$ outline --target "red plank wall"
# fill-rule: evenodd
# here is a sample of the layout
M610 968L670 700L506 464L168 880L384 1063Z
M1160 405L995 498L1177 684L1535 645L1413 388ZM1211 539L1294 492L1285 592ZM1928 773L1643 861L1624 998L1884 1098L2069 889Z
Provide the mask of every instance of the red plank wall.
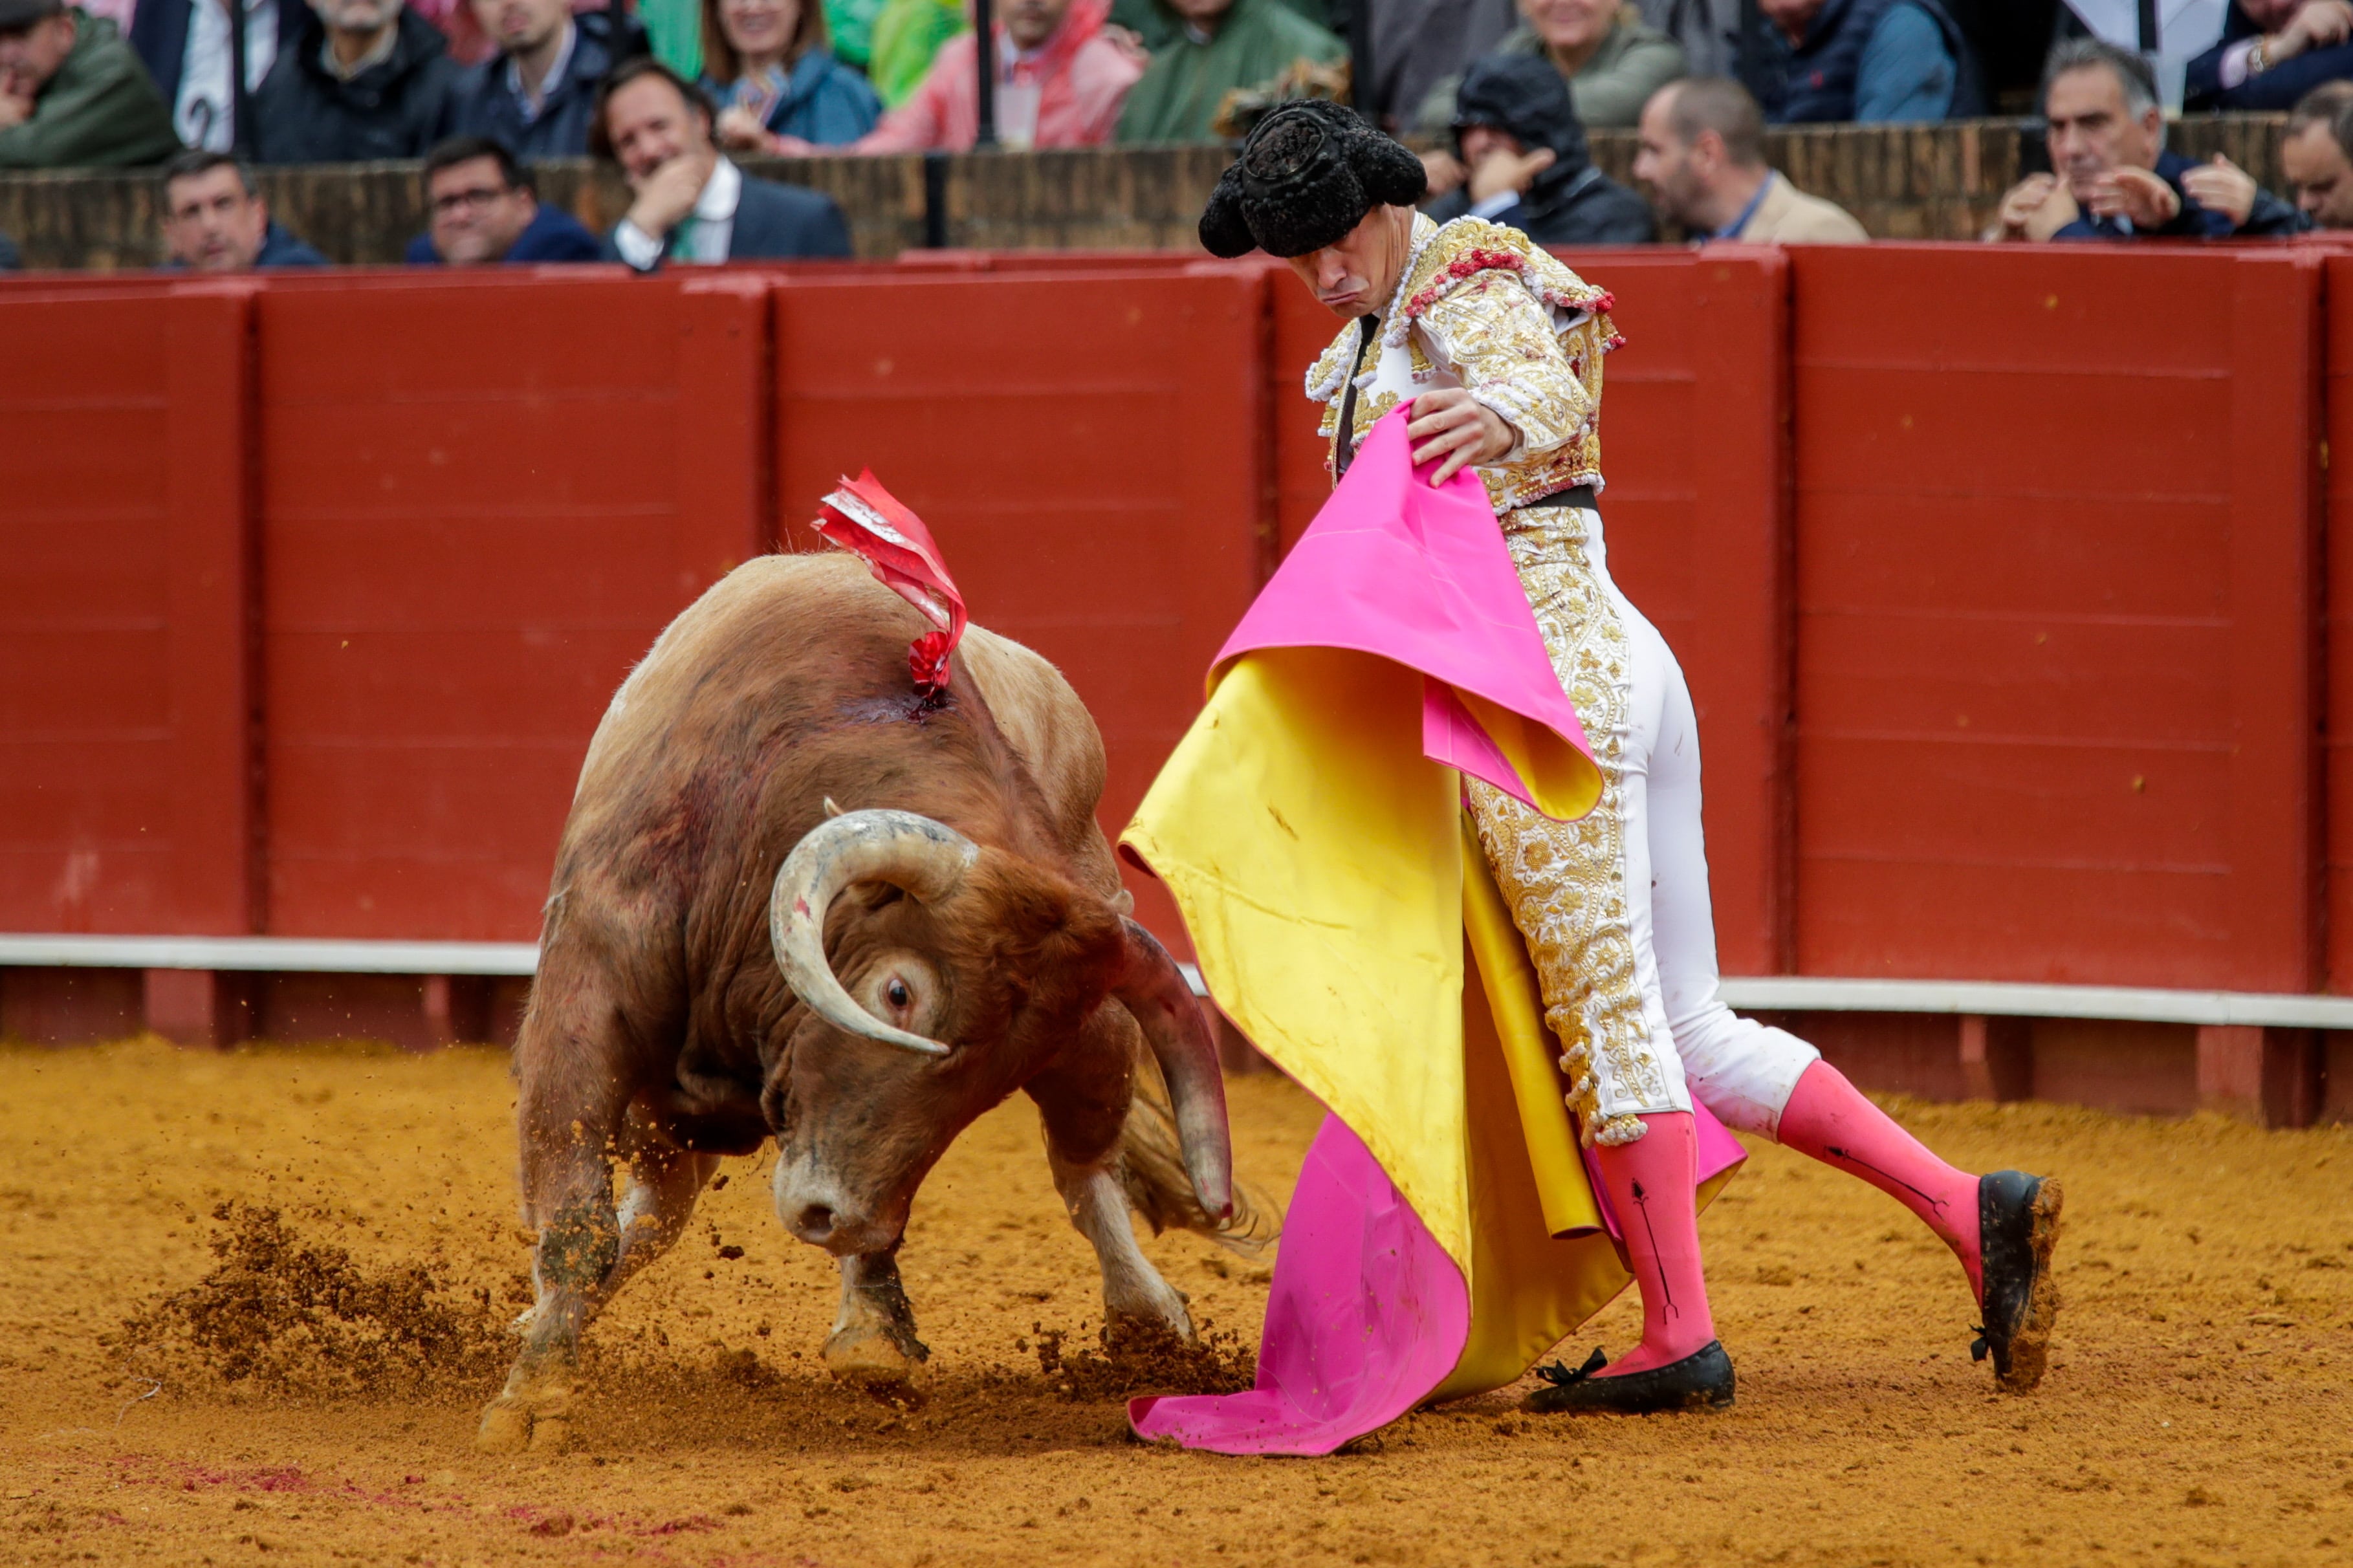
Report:
M820 496L863 465L924 520L944 551L975 619L1051 658L1087 703L1103 731L1111 766L1100 818L1115 836L1198 708L1208 663L1256 590L1265 486L1261 461L1263 268L1205 265L1156 275L1070 273L1050 278L920 277L836 283L811 277L786 280L776 292L777 512L790 541L806 548ZM1158 884L1129 871L1141 919L1176 946L1183 930Z
M16 291L0 300L0 425L9 458L0 490L0 910L16 930L158 933L241 932L253 929L253 829L247 783L253 720L247 644L249 287L154 284L84 299Z
M2324 821L2325 841L2326 989L2353 992L2353 256L2335 254L2325 262L2327 298L2324 413L2326 500L2325 575L2319 579L2326 612ZM2332 1089L2344 1095L2348 1113L2353 1113L2353 1048L2347 1049L2342 1074L2331 1074Z
M0 925L11 929L528 939L580 754L613 687L669 616L730 562L795 531L835 477L869 462L935 526L981 619L1058 660L1102 720L1113 764L1104 823L1115 830L1198 704L1202 668L1259 580L1271 530L1294 538L1325 489L1300 371L1336 328L1278 268L1167 261L1037 269L997 257L987 268L808 269L636 280L604 272L293 279L0 291L0 415L16 438L0 499ZM2353 440L2353 258L2322 266L2300 249L2140 251L1878 247L1855 251L1591 253L1571 262L1615 291L1630 346L1611 358L1603 431L1613 569L1678 647L1702 710L1717 910L1725 970L2037 979L2294 991L2353 976L2352 668L2337 636L2324 812L2318 701L2320 423ZM2353 596L2351 545L2332 554L2331 610ZM2080 1077L2126 1056L2086 1035ZM2330 474L2332 512L2353 517L2353 489Z
M763 547L767 531L764 470L767 285L753 279L575 279L543 276L522 287L411 279L352 296L315 286L271 290L260 306L261 502L269 928L275 934L523 940L535 937L554 848L588 739L618 682L670 617L732 564Z
M2298 991L2319 980L2313 759L2316 265L2307 254L2275 249L2182 252L2158 258L2094 247L1975 251L1879 246L1792 252L1798 607L1798 957L1803 972Z

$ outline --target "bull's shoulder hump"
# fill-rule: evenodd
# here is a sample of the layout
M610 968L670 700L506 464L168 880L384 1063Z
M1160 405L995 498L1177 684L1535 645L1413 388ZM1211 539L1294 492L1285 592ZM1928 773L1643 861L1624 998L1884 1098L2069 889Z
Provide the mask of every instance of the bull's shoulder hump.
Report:
M1045 658L1022 644L977 626L968 626L960 651L1000 730L1057 807L1069 805L1091 813L1103 785L1104 756L1100 732L1090 712L1058 668Z

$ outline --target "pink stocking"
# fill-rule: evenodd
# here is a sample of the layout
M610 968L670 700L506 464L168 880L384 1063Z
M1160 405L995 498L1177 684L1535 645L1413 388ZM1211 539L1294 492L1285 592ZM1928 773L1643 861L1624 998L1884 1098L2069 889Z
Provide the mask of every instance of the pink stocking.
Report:
M1978 1178L1945 1163L1864 1097L1828 1062L1817 1060L1804 1070L1781 1114L1777 1133L1779 1143L1860 1177L1905 1205L1950 1247L1964 1266L1973 1295L1982 1298Z
M1694 1205L1697 1156L1694 1121L1689 1112L1641 1115L1647 1134L1630 1144L1599 1146L1595 1153L1644 1306L1644 1329L1641 1346L1597 1374L1605 1378L1672 1363L1702 1349L1716 1337L1704 1285Z

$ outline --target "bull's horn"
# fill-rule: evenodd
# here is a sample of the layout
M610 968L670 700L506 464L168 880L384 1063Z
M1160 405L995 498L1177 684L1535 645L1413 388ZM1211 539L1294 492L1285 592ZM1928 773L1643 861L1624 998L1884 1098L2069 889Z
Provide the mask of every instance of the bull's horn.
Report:
M1133 919L1124 920L1130 956L1125 973L1113 993L1140 1025L1167 1085L1187 1172L1208 1215L1222 1219L1231 1213L1231 1152L1221 1072L1212 1026L1172 957L1150 932Z
M845 1031L930 1055L947 1055L948 1046L893 1026L870 1014L848 993L831 969L824 947L824 927L830 905L840 890L858 881L883 881L899 887L919 900L934 901L952 892L977 855L976 846L959 833L926 816L895 810L865 809L833 816L810 830L787 855L774 882L769 913L772 945L785 979L804 1004L825 1021Z

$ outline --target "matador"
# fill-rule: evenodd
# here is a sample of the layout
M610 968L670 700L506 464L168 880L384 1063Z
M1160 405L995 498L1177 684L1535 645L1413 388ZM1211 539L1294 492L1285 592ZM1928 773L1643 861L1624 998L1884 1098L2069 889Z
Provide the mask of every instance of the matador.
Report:
M1698 723L1683 675L1668 643L1611 579L1604 542L1599 414L1605 357L1619 345L1610 297L1517 232L1469 216L1440 226L1415 210L1426 186L1418 158L1340 106L1297 101L1257 124L1199 221L1203 244L1220 258L1264 250L1346 323L1307 374L1338 488L1325 517L1357 497L1316 551L1314 530L1266 593L1290 601L1439 590L1356 579L1332 563L1387 522L1365 508L1423 508L1483 489L1477 526L1499 537L1556 684L1573 706L1593 775L1582 816L1548 809L1504 763L1445 774L1461 817L1463 910L1492 886L1524 950L1557 1076L1547 1087L1574 1117L1576 1159L1644 1307L1641 1343L1613 1360L1598 1350L1577 1370L1554 1363L1525 1404L1534 1412L1644 1412L1730 1405L1736 1378L1710 1313L1695 1217L1711 1122L1765 1138L1862 1178L1911 1210L1957 1258L1979 1315L1976 1349L2005 1390L2030 1390L2042 1378L2057 1298L2049 1264L2062 1203L2058 1182L2015 1171L1972 1175L1936 1157L1800 1038L1734 1014L1721 996L1702 824ZM1253 699L1223 664L1209 712L1155 787L1127 841L1176 890L1220 1006L1275 1039L1269 1053L1353 1124L1383 1119L1350 1089L1354 1079L1388 1069L1366 1040L1335 1039L1339 1014L1259 1005L1261 993L1314 988L1225 936L1241 920L1277 933L1267 872L1229 854L1194 853L1194 841L1242 830L1206 820L1187 804L1287 750L1339 747L1323 702L1282 702L1278 679L1321 679L1273 633L1233 666L1263 665ZM1137 1415L1140 1429L1211 1447L1245 1447L1214 1401L1162 1401ZM1356 1127L1406 1202L1434 1209L1431 1183L1409 1181L1410 1131L1376 1137ZM1337 924L1382 941L1381 914L1340 913L1319 926L1301 969L1347 963ZM1324 757L1306 799L1364 814L1330 793L1377 763ZM1278 1320L1314 1293L1301 1264L1270 1309L1267 1353L1282 1362ZM1295 1357L1292 1404L1329 1398L1330 1360ZM1505 1254L1475 1237L1460 1247L1460 1270L1537 1268L1482 1262ZM1394 492L1351 470L1377 461L1412 477ZM1361 1268L1352 1242L1320 1254L1316 1268ZM1465 1180L1472 1231L1488 1209L1475 1169ZM1490 716L1493 754L1509 753L1510 721ZM1369 853L1355 827L1331 867ZM1474 1081L1461 1138L1482 1138ZM1409 519L1405 531L1428 549L1439 525ZM1312 898L1320 872L1296 877L1293 899ZM1295 1201L1285 1263L1307 1222ZM1326 1279L1324 1292L1388 1288ZM1473 964L1489 984L1511 961ZM1507 1356L1482 1382L1515 1376ZM1422 857L1451 853L1434 833ZM1403 1036L1388 1051L1426 1048ZM1250 721L1252 700L1276 717Z

